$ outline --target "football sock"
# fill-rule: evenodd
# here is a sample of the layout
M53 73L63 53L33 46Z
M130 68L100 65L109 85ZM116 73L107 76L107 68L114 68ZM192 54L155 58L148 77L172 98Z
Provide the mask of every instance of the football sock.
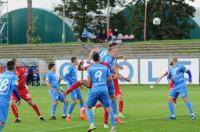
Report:
M67 114L71 115L72 112L75 106L76 105L72 102L70 106L69 113Z
M63 105L63 116L65 116L67 112L68 102L64 102Z
M194 113L193 112L193 110L191 102L186 102L186 105L188 109L190 114Z
M123 111L123 100L119 101L119 113L122 113Z
M33 104L32 107L35 112L39 118L41 116L40 112L36 104Z
M174 108L174 104L171 102L169 102L168 105L170 112L171 116L175 116Z
M109 116L110 122L112 127L115 127L115 119L113 111L112 110L109 112Z
M111 105L114 115L117 115L117 107L116 100L111 100Z
M15 118L19 118L18 109L16 106L16 105L11 104L12 113L14 114Z
M104 124L108 124L108 111L107 113L106 108L104 108Z
M91 109L87 109L86 112L88 119L91 125L92 124L94 123L94 117L93 113Z
M51 112L51 116L55 116L55 112L56 110L57 104L52 103L54 104L52 104Z

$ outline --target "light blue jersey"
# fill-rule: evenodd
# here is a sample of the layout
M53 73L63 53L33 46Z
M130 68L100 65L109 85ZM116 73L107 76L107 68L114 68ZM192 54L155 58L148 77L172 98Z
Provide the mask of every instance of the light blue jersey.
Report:
M107 78L111 75L109 69L105 66L101 64L96 64L92 65L92 66L88 68L87 73L88 73L88 77L91 78L92 82L92 88L90 92L103 91L108 91L107 86Z
M59 90L59 81L57 76L53 71L49 71L46 76L46 81L48 81L55 90Z
M104 62L103 61L108 53L108 50L101 48L100 49L100 53L99 51L100 58L100 62Z
M15 72L5 72L1 74L0 75L0 122L1 122L5 123L7 119L9 108L10 99L12 92L16 96L18 100L20 100L20 96L19 96L17 88L18 82L18 77L13 73Z
M172 80L174 84L174 89L180 88L179 87L179 85L186 85L186 83L185 79L184 74L187 70L185 66L178 64L174 67L171 66L169 69L168 76L168 78L167 76L168 80Z
M76 83L78 80L77 75L77 71L76 67L72 64L68 67L67 72L64 77L67 81L67 83L71 85L72 84Z

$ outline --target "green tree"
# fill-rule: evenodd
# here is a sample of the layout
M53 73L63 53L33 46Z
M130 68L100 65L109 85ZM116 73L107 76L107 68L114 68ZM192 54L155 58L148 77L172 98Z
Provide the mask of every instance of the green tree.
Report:
M104 18L102 10L106 8L107 4L107 0L75 0L77 1L71 0L66 0L66 5L65 3L66 12L65 10L66 17L67 17L73 20L74 31L80 36L82 32L85 27L89 30L91 31L100 26L101 24L102 26L102 21ZM55 11L59 11L61 15L63 11L63 5L58 5L55 9ZM113 6L114 8L116 0L110 0L110 4L112 8ZM95 13L95 17L94 15Z
M195 8L186 3L185 0L150 0L148 1L147 24L147 38L150 39L180 39L189 38L189 35L191 30L194 26L194 24L189 21L191 17L193 17L195 12ZM145 0L132 0L132 2L127 6L126 10L128 17L125 17L122 12L119 19L123 21L126 20L127 24L123 24L122 29L126 30L126 32L130 33L130 32L134 34L137 40L143 40L144 17L144 14ZM158 26L153 25L153 18L156 18L154 17L159 17L162 21L160 25ZM117 16L113 16L113 20L117 21ZM121 18L124 17L124 20Z

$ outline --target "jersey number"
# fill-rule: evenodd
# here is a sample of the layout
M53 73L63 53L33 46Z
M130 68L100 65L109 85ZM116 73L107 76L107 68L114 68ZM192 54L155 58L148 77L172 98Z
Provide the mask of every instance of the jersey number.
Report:
M101 80L102 75L102 71L97 71L95 74L95 78L99 79L98 80L99 83Z
M2 79L4 80L0 79L0 92L6 91L8 87L9 80L7 79Z

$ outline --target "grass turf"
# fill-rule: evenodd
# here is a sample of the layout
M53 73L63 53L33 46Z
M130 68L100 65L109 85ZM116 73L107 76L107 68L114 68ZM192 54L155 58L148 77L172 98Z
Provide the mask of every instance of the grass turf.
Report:
M166 85L159 85L154 87L154 89L150 89L148 85L135 86L133 85L121 85L124 95L124 100L125 104L124 113L127 118L123 120L123 124L117 126L117 132L156 132L154 131L161 132L199 132L200 130L200 124L199 126L200 118L199 114L200 108L199 96L200 94L199 85L192 86L189 90L189 94L192 104L193 102L195 112L197 112L197 119L194 121L189 120L188 112L183 102L179 98L176 108L177 120L173 121L166 120L169 114L168 110L167 101L168 89ZM43 87L34 87L29 89L29 90L34 101L39 107L41 112L47 120L45 122L41 122L35 115L31 107L30 107L23 101L19 107L19 111L22 122L19 124L15 124L13 116L10 110L9 118L5 125L4 132L60 132L64 131L77 132L84 132L88 127L88 121L80 121L79 116L79 106L76 106L72 115L72 119L70 123L66 123L64 119L61 119L62 105L60 104L58 105L56 114L57 120L53 121L49 120L50 110L52 101L51 101L46 87L42 86ZM97 125L95 132L103 132L110 131L103 128L103 113L102 108L98 108L95 113L95 121ZM86 100L87 90L83 88L83 93Z

